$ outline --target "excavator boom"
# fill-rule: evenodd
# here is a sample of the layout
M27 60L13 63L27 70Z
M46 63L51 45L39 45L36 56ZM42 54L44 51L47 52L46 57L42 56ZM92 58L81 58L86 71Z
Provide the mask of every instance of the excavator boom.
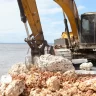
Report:
M32 31L32 35L34 38L36 42L37 46L38 46L43 43L44 39L44 38L41 25L39 16L37 6L36 4L36 0L18 0L19 7L21 11L21 14L25 15L26 19L27 19L29 24ZM25 20L24 23L26 23ZM22 17L21 18L22 20Z
M44 49L47 44L47 43L46 39L45 41L44 38L43 34L40 20L38 11L36 3L36 0L16 0L18 1L19 9L20 9L21 21L23 21L23 23L24 23L27 34L27 36L29 37L25 38L25 42L27 42L31 49L31 52L32 56L35 55L39 55L44 54ZM29 34L29 32L26 21L28 20L28 22L32 32L32 34Z
M78 37L78 30L79 22L79 18L77 8L75 3L74 0L54 0L59 6L60 4L60 6L63 10L63 11L66 15L67 16L70 23L73 35L74 36ZM77 25L77 23L78 23L78 24Z

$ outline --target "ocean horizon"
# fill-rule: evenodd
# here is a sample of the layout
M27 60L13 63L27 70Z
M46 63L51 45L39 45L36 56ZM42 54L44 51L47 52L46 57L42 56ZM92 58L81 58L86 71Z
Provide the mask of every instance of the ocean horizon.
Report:
M24 43L0 43L1 44L28 44L26 42ZM54 43L47 43L50 45L54 45Z

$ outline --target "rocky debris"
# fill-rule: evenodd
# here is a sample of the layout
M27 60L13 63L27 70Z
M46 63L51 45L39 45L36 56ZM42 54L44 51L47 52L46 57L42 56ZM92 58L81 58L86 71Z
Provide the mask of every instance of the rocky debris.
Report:
M9 71L9 74L14 75L18 75L23 74L28 72L28 70L25 64L23 63L18 63L14 65L13 65Z
M46 56L41 56L38 60L39 63L40 61L40 64L35 65L30 68L30 70L29 71L24 63L19 63L13 66L10 70L10 74L2 76L1 80L0 81L0 96L96 96L96 75L87 74L85 75L81 74L76 74L74 68L72 64L69 60L62 57L58 57L58 56L55 57L51 55L44 55ZM63 68L60 67L62 66Z
M80 66L80 69L83 70L87 70L87 71L91 70L91 69L93 66L94 65L90 62L86 63L82 63Z
M7 87L5 91L5 96L19 96L23 91L25 87L24 82L20 80L13 80Z
M48 89L52 91L55 91L60 89L60 81L57 76L52 76L54 77L49 78L46 82Z
M2 94L0 96L2 95L3 96L4 96L6 88L8 85L9 84L12 82L12 78L11 75L8 74L6 75L1 76L0 83L1 83L0 86L0 94Z
M90 79L80 83L78 87L81 91L86 91L91 90L96 91L96 78L92 79Z
M51 92L50 90L46 89L41 89L43 90L39 89L35 89L37 90L31 90L30 95L28 96L63 96L60 92L56 91L57 92ZM64 96L66 96L65 94Z
M41 94L41 89L39 89L33 90L33 88L30 92L30 95L28 96L43 96L45 95L41 95L44 93Z
M27 73L20 75L16 75L16 74L13 76L11 73L12 80L9 84L3 83L1 84L0 82L0 96L96 96L96 75L80 75L75 73L75 71L71 70L63 73L59 71L58 72L42 71L41 69L34 66ZM15 78L13 77L15 76Z
M63 75L65 78L66 76L66 80L75 81L77 79L77 75L75 71L76 70L68 70L70 71L66 71Z
M65 72L69 70L74 70L75 69L74 66L73 66L71 61L61 56L56 56L48 54L44 55L42 55L39 57L40 56L35 56L33 59L35 66L38 66L40 69L50 71L56 71L54 72L58 71ZM23 73L23 74L28 72L29 66L31 67L30 68L34 65L28 65L23 63L18 63L14 65L13 65L11 69L9 70L9 74L14 75L18 75Z
M42 55L39 57L36 56L34 59L35 62L33 63L37 64L37 66L43 70L52 71L56 71L54 72L58 71L65 72L69 70L74 70L75 69L74 66L73 66L71 61L61 56L56 56L48 54L44 55Z
M7 84L2 83L0 86L0 96L19 96L23 91L25 87L25 85L23 81L19 80L13 80L11 83Z
M0 85L0 96L4 96L5 95L5 91L7 86L8 85L3 83L1 84Z

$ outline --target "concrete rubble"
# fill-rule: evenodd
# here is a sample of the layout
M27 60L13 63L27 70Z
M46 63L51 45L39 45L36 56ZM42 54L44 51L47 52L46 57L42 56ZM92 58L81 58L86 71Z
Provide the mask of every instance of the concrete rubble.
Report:
M50 55L40 56L40 65L39 63L36 65L32 65L32 66L29 71L24 63L20 63L13 65L11 69L9 70L9 74L2 76L0 82L0 96L96 96L96 75L92 75L88 74L86 75L80 74L76 74L74 68L72 64L69 60L62 57L57 57L59 56L54 57ZM46 64L46 66L43 65ZM63 68L61 68L62 65ZM65 68L67 69L62 69ZM51 60L52 58L52 62ZM49 60L49 64L48 62ZM48 65L48 69L47 67ZM54 69L55 67L55 71ZM52 67L49 67L50 66ZM60 69L59 67L60 66ZM69 67L66 67L67 66Z

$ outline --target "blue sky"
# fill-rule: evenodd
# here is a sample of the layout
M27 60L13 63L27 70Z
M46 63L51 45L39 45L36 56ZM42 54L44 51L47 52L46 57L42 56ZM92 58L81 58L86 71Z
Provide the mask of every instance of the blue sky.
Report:
M23 23L22 23L20 18L19 9L17 4L17 0L0 0L0 43L24 43L24 38L26 38L27 37ZM53 43L54 41L54 39L60 38L62 33L63 32L65 28L64 27L62 11L60 7L52 0L36 0L38 9L40 16L42 27L44 34L45 39L50 43ZM86 12L96 12L96 0L75 0L77 6L79 11L79 15ZM31 34L31 29L30 32Z

